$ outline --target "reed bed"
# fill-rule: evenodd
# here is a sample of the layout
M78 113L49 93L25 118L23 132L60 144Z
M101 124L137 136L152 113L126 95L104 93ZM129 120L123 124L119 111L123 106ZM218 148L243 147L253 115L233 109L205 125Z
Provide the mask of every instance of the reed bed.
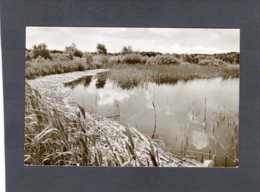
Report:
M122 88L132 88L136 86L144 86L148 82L153 82L159 84L173 84L180 80L190 80L198 78L210 78L214 77L233 78L239 78L239 67L227 67L207 66L203 66L187 64L179 65L147 65L137 64L135 65L121 64L119 65L115 65L111 68L111 72L109 78L114 81Z
M188 114L191 114L190 119L185 122L180 122L180 136L176 138L176 145L168 148L170 150L176 155L183 157L185 156L195 158L202 162L207 159L214 161L215 166L238 166L239 158L238 151L239 153L239 136L238 113L236 112L227 110L225 106L219 106L214 110L208 108L206 98L204 102L195 101L192 105L187 107ZM190 144L191 133L194 127L200 127L199 129L204 136L203 138L208 144L206 148L199 150Z

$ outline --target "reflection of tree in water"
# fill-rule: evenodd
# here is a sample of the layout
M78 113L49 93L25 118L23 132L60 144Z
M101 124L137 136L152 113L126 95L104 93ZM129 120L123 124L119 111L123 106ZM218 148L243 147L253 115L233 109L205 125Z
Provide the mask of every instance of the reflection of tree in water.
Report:
M108 72L104 72L102 73L98 73L97 76L96 87L97 89L104 88L104 87L106 83L106 81L108 77L109 73Z
M83 79L83 83L84 87L90 86L89 85L91 81L92 77L93 76L86 76L84 80Z
M128 90L132 89L139 86L140 84L140 82L134 81L127 81L129 82L122 81L118 81L117 83L120 88Z
M89 86L90 83L92 79L92 76L87 76L80 78L76 80L66 83L65 82L65 87L69 87L73 89L74 88L78 85L82 84L85 87Z

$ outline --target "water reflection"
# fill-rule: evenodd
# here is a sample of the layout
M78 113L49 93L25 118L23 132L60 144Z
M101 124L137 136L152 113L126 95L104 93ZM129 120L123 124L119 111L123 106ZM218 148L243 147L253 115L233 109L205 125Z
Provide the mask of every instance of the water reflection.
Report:
M102 73L98 73L97 76L96 84L96 88L101 89L99 88L104 88L104 87L106 83L107 77L108 79L109 72L104 72Z
M73 89L78 85L80 84L84 86L85 87L86 87L90 84L92 77L93 76L85 76L83 77L78 79L70 82L65 83L64 85L65 87L69 87Z
M70 92L75 101L82 106L89 112L96 112L101 115L108 117L120 115L120 122L124 124L126 122L135 126L143 133L151 136L154 128L154 113L153 102L155 103L157 116L157 126L156 133L158 138L164 140L167 148L173 152L180 154L189 152L189 155L194 156L200 159L212 158L214 157L217 165L222 165L226 163L230 166L238 151L238 147L234 149L234 145L238 142L238 114L239 92L239 79L229 79L223 80L222 78L208 79L201 79L189 81L179 81L174 84L165 84L149 83L142 87L138 86L131 87L131 89L125 89L119 86L115 83L107 78L107 73L102 76L92 77L88 86L86 88L86 81L80 80L81 84L73 84L74 89Z

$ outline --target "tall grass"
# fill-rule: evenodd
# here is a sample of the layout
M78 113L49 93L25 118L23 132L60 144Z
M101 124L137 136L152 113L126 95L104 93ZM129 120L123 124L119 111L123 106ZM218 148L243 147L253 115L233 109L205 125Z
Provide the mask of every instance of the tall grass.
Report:
M114 65L111 70L110 76L109 78L117 83L120 87L125 88L132 88L136 86L144 86L148 82L153 82L159 84L171 84L175 83L179 80L189 80L197 78L208 78L215 77L234 78L239 77L239 68L218 67L214 66L207 66L189 65L191 64L183 65L145 65L139 64L133 66L131 65L124 64L120 65Z
M80 118L83 114L77 113L79 119L72 120L65 117L62 112L57 109L52 109L45 105L38 92L34 90L26 83L25 116L25 142L24 146L25 154L24 162L28 165L80 165L99 166L109 162L105 162L103 158L104 155L100 149L94 146L98 145L97 135L88 131L88 125ZM115 163L113 157L108 161L112 164Z
M104 135L100 133L100 127L96 126L94 131L90 129L89 125L84 119L84 111L76 111L77 116L73 119L69 119L62 114L64 113L45 104L44 101L39 93L27 84L25 86L25 126L24 159L25 165L71 165L78 166L82 165L87 166L159 166L159 155L153 142L150 140L150 146L140 153L140 149L138 149L137 144L133 137L133 134L127 126L121 135L122 139L118 136L116 146L110 135Z
M37 59L35 60L26 61L25 68L25 77L28 79L32 79L37 77L49 75L54 74L58 74L71 72L76 71L83 71L89 69L93 68L92 67L86 63L85 62L85 61L81 59L75 60L57 61L53 60Z
M176 138L176 145L173 147L171 147L171 151L177 155L179 154L180 157L186 156L190 156L196 158L202 162L207 159L213 160L216 166L237 166L239 157L238 156L239 146L238 144L239 136L238 115L239 114L233 111L229 111L223 106L219 106L215 109L209 110L206 99L202 102L195 101L192 105L187 108L187 112L192 115L191 119L190 121L180 122L180 129L181 135ZM195 125L199 125L199 127L203 128L203 131L205 138L208 142L207 147L199 150L189 144L189 139L192 133L192 127Z

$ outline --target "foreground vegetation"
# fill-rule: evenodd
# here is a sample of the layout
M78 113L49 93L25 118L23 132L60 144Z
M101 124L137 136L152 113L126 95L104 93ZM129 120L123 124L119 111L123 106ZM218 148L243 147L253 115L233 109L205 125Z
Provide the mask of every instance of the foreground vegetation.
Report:
M129 141L125 143L127 145L129 154L127 160L122 154L118 154L109 141L109 136L105 137L103 141L100 139L101 135L95 134L90 131L87 124L80 118L80 113L78 119L74 121L67 118L57 109L53 109L49 108L42 102L40 94L35 90L34 90L26 83L26 97L25 102L26 106L25 117L25 164L30 165L77 165L100 166L146 166L159 166L154 144L150 141L150 147L147 152L150 157L144 165L135 152L135 144L130 131L127 127L124 132ZM100 149L99 145L104 145L111 150L110 157L105 151ZM131 163L132 159L134 159L135 164Z
M87 166L166 166L174 167L181 166L202 166L200 163L194 160L176 157L172 154L164 150L155 142L143 135L134 128L130 126L123 126L117 123L95 115L93 116L87 113L79 106L76 105L66 93L63 86L64 80L73 80L71 75L62 74L54 76L28 81L25 87L25 126L24 161L26 165L71 165L78 166L82 165ZM78 78L85 74L79 72Z

